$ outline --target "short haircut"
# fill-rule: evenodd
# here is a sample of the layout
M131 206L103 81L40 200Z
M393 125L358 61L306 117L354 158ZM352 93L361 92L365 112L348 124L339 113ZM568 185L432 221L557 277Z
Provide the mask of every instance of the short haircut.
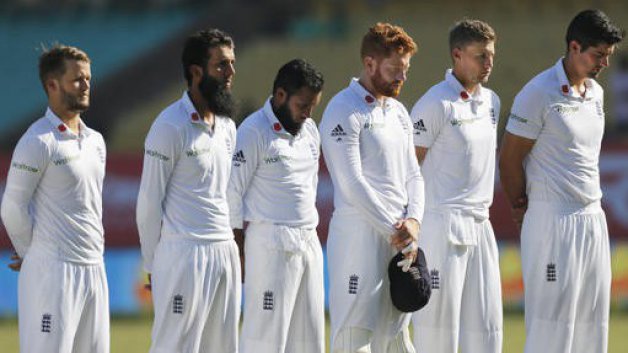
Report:
M577 41L581 46L583 51L592 46L597 46L601 44L613 45L622 41L625 35L625 30L623 30L611 22L610 18L602 11L595 9L583 10L575 16L568 27L566 35L567 50L571 41Z
M79 61L90 63L91 61L87 54L83 51L75 47L59 44L55 44L52 48L48 49L44 48L43 52L39 58L39 78L47 95L46 82L51 78L58 78L65 74L66 68L66 61L70 60Z
M280 88L284 89L287 93L290 96L300 89L305 87L316 93L321 92L324 84L324 79L322 73L318 71L315 67L302 59L294 59L280 67L273 84L273 94Z
M403 55L407 54L414 55L417 50L417 45L412 38L406 33L402 27L393 25L388 23L383 23L379 22L370 28L363 38L361 46L361 58L369 57L388 57L393 53L397 53Z
M196 32L188 37L185 42L182 55L182 61L184 76L188 83L188 85L191 84L192 76L189 69L192 65L197 65L205 68L210 58L210 49L222 46L235 47L232 38L226 33L218 29L209 29Z
M480 20L472 19L463 19L463 20L456 22L449 32L449 41L450 51L456 48L463 48L468 45L475 42L483 43L496 40L496 35L494 29L488 24Z

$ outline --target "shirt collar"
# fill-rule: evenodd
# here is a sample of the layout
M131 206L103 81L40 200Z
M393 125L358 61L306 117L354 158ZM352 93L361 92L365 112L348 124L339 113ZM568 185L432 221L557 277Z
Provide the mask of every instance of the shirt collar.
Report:
M190 123L194 124L199 127L207 131L211 129L209 125L204 120L201 116L197 111L192 102L189 96L189 92L185 91L181 99L182 104L187 116ZM216 114L214 121L214 131L219 127L219 120Z
M272 108L271 100L273 96L270 96L266 101L263 107L263 111L268 121L272 131L279 135L283 135L288 137L292 137L293 135L286 131L276 116ZM301 133L300 131L293 137L299 137Z
M65 137L70 138L86 137L90 135L90 131L81 119L79 117L79 133L78 135L71 130L51 109L49 106L46 111L45 116L54 128L58 133Z
M379 104L378 100L360 84L358 78L352 78L349 85L350 89L359 97L360 101L369 106L378 106ZM389 97L384 97L383 104L384 107L388 105Z
M567 76L563 63L564 57L561 57L554 66L558 81L558 86L557 88L562 95L578 98L582 98L579 93L573 90ZM586 88L584 99L589 100L593 98L593 88L592 79L586 78L584 83Z
M473 101L480 104L483 102L482 91L484 89L480 83L474 93L469 93L462 85L457 78L453 74L453 69L447 69L445 75L445 80L449 85L456 93L461 100L466 102Z

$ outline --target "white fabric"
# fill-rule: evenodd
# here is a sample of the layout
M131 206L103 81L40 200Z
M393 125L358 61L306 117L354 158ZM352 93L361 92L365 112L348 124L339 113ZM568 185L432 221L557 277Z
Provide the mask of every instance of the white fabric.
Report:
M246 256L244 317L240 342L242 353L289 353L293 352L314 353L323 353L325 346L325 326L323 272L323 256L316 230L275 225L266 223L250 223L246 231L245 252Z
M447 214L428 210L425 214L419 244L426 254L432 288L431 298L427 306L413 314L414 334L414 345L419 352L457 353L459 346L463 353L474 352L501 353L503 335L502 331L503 321L498 250L489 220L476 220L470 215L452 218ZM451 227L461 229L478 241L476 246L463 246L452 243L450 239L444 235ZM456 226L450 223L463 223Z
M598 201L583 208L534 201L529 204L522 227L521 244L522 268L525 292L526 339L525 353L537 352L558 353L568 352L575 353L597 352L607 353L611 279L611 263L608 233L605 215Z
M171 353L175 352L204 353L238 353L237 337L240 314L241 292L241 272L237 246L233 240L217 241L212 242L180 239L179 237L165 235L158 244L155 255L157 259L152 276L152 292L155 312L150 353Z
M390 287L387 269L390 261L396 252L385 238L360 216L343 215L342 217L333 217L330 224L327 251L329 271L329 309L331 328L331 347L337 347L336 339L343 340L338 336L343 330L353 328L362 328L371 332L369 339L369 348L371 353L385 353L388 346L409 324L410 315L399 311L393 306L390 296Z
M533 78L516 96L506 130L510 133L536 141L524 163L525 167L528 199L584 206L601 199L602 195L599 178L599 156L605 121L603 95L603 88L593 79L586 79L586 93L584 98L571 88L560 58L554 66Z
M53 352L58 353L108 353L110 348L108 286L103 263L86 265L57 260L48 256L42 249L31 249L23 262L18 279L18 301L20 353L29 353Z
M404 106L394 98L386 98L381 106L359 83L357 79L353 79L348 87L332 98L325 111L319 128L324 156L334 187L334 216L347 215L359 215L387 240L394 230L393 226L396 221L402 218L415 218L418 222L422 220L424 197L422 176L416 161L412 139L411 121Z
M174 235L181 239L190 239L214 241L232 239L233 235L229 223L229 208L226 195L231 166L231 157L235 143L235 124L227 117L216 116L213 131L198 115L186 91L182 98L161 112L151 127L145 142L145 152L142 176L137 204L137 222L145 271L152 272L155 249L162 235Z
M232 228L242 229L243 219L250 222L263 222L313 228L318 225L318 213L315 206L320 149L320 137L314 121L310 119L306 120L298 134L293 136L282 128L272 109L269 98L262 108L245 119L238 129L237 140L228 192Z
M105 171L106 150L103 138L99 133L89 128L80 120L80 134L73 133L49 108L45 116L33 123L19 141L14 151L1 208L2 219L14 247L20 257L25 258L30 248L38 248L46 257L83 264L101 264L104 244L102 221L102 188Z
M414 353L416 352L411 342L408 328L404 327L402 331L395 337L389 340L388 341L388 346L383 349L377 349L373 347L371 343L372 337L372 332L363 328L351 327L342 329L337 336L334 342L333 353L372 353L376 352L391 353Z
M488 210L493 200L497 127L500 109L499 97L490 89L480 86L471 94L467 93L451 71L447 70L445 80L434 86L416 102L411 114L414 129L414 142L416 146L429 148L421 168L425 183L425 208L430 209L456 208L484 219L488 218ZM465 244L465 239L460 239L461 244Z

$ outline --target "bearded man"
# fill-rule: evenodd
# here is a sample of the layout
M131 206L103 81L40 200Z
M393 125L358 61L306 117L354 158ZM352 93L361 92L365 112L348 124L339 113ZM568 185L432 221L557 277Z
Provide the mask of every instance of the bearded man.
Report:
M146 139L143 171L137 205L137 221L143 259L154 301L155 315L150 352L215 352L234 353L238 351L237 338L241 296L240 266L237 247L230 227L227 188L236 136L235 124L231 119L234 105L231 93L235 59L233 41L229 35L217 29L195 33L188 38L183 49L182 62L188 89L179 100L162 111L153 124Z

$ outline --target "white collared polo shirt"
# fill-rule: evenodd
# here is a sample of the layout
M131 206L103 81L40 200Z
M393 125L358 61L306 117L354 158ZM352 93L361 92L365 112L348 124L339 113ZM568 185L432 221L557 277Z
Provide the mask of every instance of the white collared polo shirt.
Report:
M105 171L106 150L104 140L101 134L87 127L81 119L79 123L79 134L74 133L48 108L45 116L33 123L19 141L14 151L2 204L2 219L16 251L22 259L31 250L59 260L82 264L93 264L102 262L104 246L102 219L102 190Z
M213 130L205 123L194 107L186 91L182 98L165 109L154 122L146 138L143 171L137 205L137 222L141 244L145 270L151 272L155 248L162 234L187 239L213 241L230 239L233 237L229 223L229 208L226 195L231 166L231 157L235 143L235 124L227 117L216 116Z
M228 190L231 221L231 227L242 229L243 221L279 224L297 227L314 228L318 225L318 213L315 206L320 152L320 138L316 125L312 119L307 119L295 137L284 129L275 115L269 98L263 108L246 118L238 129L236 149L233 158L232 172Z
M412 110L413 133L415 146L429 148L421 169L425 179L426 208L438 209L444 207L465 210L483 218L488 218L488 211L493 199L494 185L497 130L500 108L500 100L493 91L480 85L472 94L467 92L450 70L446 70L445 80L435 85L419 99Z
M585 80L586 90L584 98L571 88L565 72L562 57L554 66L533 78L516 96L508 122L507 129L510 133L536 141L524 163L525 167L528 199L533 200L565 204L586 205L601 199L602 194L599 178L599 157L605 122L605 116L603 106L603 89L594 79Z
M393 224L401 218L414 218L421 222L424 204L423 179L415 157L412 139L412 125L406 109L400 102L392 98L386 98L381 104L354 78L346 88L333 97L326 108L319 128L324 156L334 187L334 215L349 214L362 216L375 229L386 238L394 231Z

